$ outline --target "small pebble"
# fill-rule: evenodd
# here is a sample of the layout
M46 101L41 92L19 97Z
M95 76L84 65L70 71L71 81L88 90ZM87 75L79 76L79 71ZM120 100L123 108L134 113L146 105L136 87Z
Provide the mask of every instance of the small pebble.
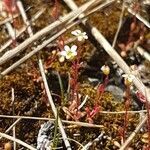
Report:
M9 141L8 143L5 143L4 148L4 150L12 150L12 145Z

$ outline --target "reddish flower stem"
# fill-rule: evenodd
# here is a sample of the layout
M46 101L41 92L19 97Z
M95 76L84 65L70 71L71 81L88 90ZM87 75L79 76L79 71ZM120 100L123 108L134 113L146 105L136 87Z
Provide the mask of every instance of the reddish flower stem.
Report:
M138 91L137 90L136 95L142 103L144 103L147 110L148 120L147 121L147 125L148 129L149 139L148 148L147 149L149 150L150 148L150 105L146 97L147 96L145 96L140 92ZM146 93L145 92L145 94L146 94Z
M108 74L105 78L103 83L99 85L97 92L96 100L96 104L97 106L99 101L99 105L100 104L102 96L109 81L109 78Z
M78 73L79 65L79 61L78 60L73 62L72 71L73 69L72 79L73 83L72 88L72 98L77 100L77 106L79 106L79 102L78 91Z
M131 101L130 100L130 86L127 86L126 89L126 94L125 99L126 97L125 104L125 112L126 110L125 114L124 121L123 133L122 138L123 136L123 142L125 142L125 138L127 130L128 124L129 117L128 119L129 115L128 117L128 112L130 105Z
M78 79L80 64L80 57L81 59L80 54L81 52L79 46L78 47L77 57L73 62L73 63L71 71L72 72L71 75L72 77L71 78L72 82L71 86L72 84L71 88L72 90L71 95L71 99L74 100L75 99L77 103L77 109L80 104L80 101L78 92L79 82L78 84Z
M148 150L150 149L150 105L146 97L146 103L145 103L147 111L148 120L147 120L148 134L149 143L148 144Z

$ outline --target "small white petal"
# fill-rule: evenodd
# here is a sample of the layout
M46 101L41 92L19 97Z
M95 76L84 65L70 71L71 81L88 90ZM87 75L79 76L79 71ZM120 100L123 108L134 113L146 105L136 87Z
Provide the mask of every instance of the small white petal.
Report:
M127 74L123 74L122 77L127 78L129 76Z
M66 52L70 51L70 48L67 44L66 46L65 44L64 49Z
M121 75L125 78L125 80L129 82L130 83L132 83L134 78L135 78L135 76L131 74L125 74Z
M72 31L71 34L77 36L78 36L78 33L76 31Z
M77 50L77 46L75 45L74 44L71 48L71 52L75 52Z
M102 71L105 70L105 66L104 64L101 68Z
M83 39L88 39L88 36L86 35L82 36L85 38Z
M73 55L76 56L77 54L76 50L74 53L73 51Z
M59 54L62 56L66 56L67 52L66 54L66 51L61 51Z
M133 80L135 77L134 75L130 74L123 74L122 77Z
M76 36L77 36L82 33L81 32L80 30L75 30L70 33Z

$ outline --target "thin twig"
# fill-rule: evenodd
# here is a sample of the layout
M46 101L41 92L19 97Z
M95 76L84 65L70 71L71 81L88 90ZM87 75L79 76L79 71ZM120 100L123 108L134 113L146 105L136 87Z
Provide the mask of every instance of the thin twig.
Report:
M12 88L12 101L11 99L13 113L12 113L14 117L15 113L15 108L14 103L15 101L14 88ZM13 131L13 137L16 138L16 133L15 126L14 124ZM14 144L13 147L14 145L14 150L16 150L16 142L14 140ZM19 118L18 120L20 121ZM14 119L13 120L14 122Z
M79 105L78 110L79 110L84 106L88 99L88 95L86 95L82 103Z
M12 26L12 25L8 22L5 24L9 34L9 36L13 39L11 40L15 40L16 36L15 38L15 32Z
M18 118L24 119L28 119L31 120L29 119L34 120L43 120L47 121L45 120L50 121L55 121L55 119L49 118L37 117L23 116L14 116L4 115L0 115L0 118L10 118L8 119L12 118L11 119L15 118L19 119ZM72 124L85 127L99 128L103 128L103 125L98 125L82 122L74 121L62 120L62 122L68 124Z
M64 33L69 29L75 25L79 24L80 23L82 22L80 21L85 21L87 16L85 15L86 16L82 16L82 18L79 18L81 19L74 22L70 25L66 25L65 28L64 28L59 32L58 32L53 36L49 39L44 41L41 45L37 45L39 46L33 50L34 51L28 52L30 53L26 55L22 58L13 64L2 72L1 75L4 76L9 73L14 69L23 63L31 57L37 53L43 48L48 45L48 46L53 46L53 44L47 45L51 42ZM9 54L10 53L12 52L8 52L8 56ZM103 6L102 8L105 6L102 4ZM54 45L55 47L55 44Z
M53 23L47 26L35 34L31 37L30 37L27 39L22 43L15 48L11 50L6 52L1 58L0 56L0 65L4 64L7 61L14 57L21 52L30 44L36 40L37 40L45 35L49 33L55 29L58 29L58 27L63 25L68 22L69 23L70 23L77 18L80 14L84 12L88 9L92 7L93 5L97 4L98 1L101 1L99 0L90 0L90 1L84 4L79 8L71 12L58 20L57 20Z
M15 142L25 147L30 150L37 150L35 148L20 140L8 135L4 133L0 132L0 136Z
M89 146L92 146L94 142L96 142L100 141L100 140L104 134L104 132L100 132L102 133L96 138L92 141L88 142L81 150L87 150L91 147Z
M67 138L69 137L66 138L70 141L72 141L78 144L80 147L84 147L82 144L75 140L71 138ZM59 140L62 140L62 138L59 138ZM51 142L53 141L52 139ZM55 149L55 148L51 148L54 149ZM57 149L58 148L56 148L56 149Z
M25 12L25 10L21 1L19 0L17 0L17 5L18 7L24 22L26 24L28 33L30 36L30 38L33 34L33 32L29 21Z
M118 114L122 114L126 113L126 111L117 111L119 112L115 111L117 112L104 111L100 111L101 114L115 114L113 115ZM139 111L127 111L128 114L129 113L133 114L140 113L146 113L148 111L146 110L141 110Z
M30 21L30 25L31 24L42 15L45 10L46 9L42 9L40 10L34 15L33 16ZM5 43L5 44L0 47L0 53L4 50L11 44L12 44L13 40L11 39L9 40ZM28 26L24 26L18 31L16 31L16 37L19 37L22 33L26 31L27 27Z
M120 16L119 22L116 34L115 35L112 45L113 49L115 47L118 36L121 28L124 14L125 8L125 2L123 2L122 6L122 10Z
M79 19L84 18L82 17L86 15L87 16L92 14L98 10L103 9L105 7L106 7L115 1L116 0L108 0L102 4L101 5L94 8L89 12L86 14L81 13L83 14L79 15L78 19L79 17ZM73 0L64 0L64 1L73 12L75 10L78 9L78 7ZM81 21L83 22L87 21L85 20Z
M53 41L57 38L62 34L68 30L66 29L68 29L75 25L76 23L77 22L74 23L69 26L64 28L59 32L57 33L53 36L47 40L45 41L40 45L38 45L38 47L34 49L34 50L30 52L22 58L13 64L2 72L1 73L2 76L4 76L9 73L14 69L27 60L37 53L43 48L47 46L49 43Z
M96 12L99 11L104 8L108 6L114 2L116 1L114 0L106 0L105 2L100 5L96 5L98 6L96 7L90 11L87 12L86 15L87 16L91 15Z
M2 21L0 21L0 26L7 23L8 22L14 21L12 20L20 15L21 14L15 14L12 19L12 17L9 17Z
M134 131L135 132L131 132L133 133L129 136L125 142L124 144L123 142L123 144L120 148L119 150L125 150L128 145L130 144L133 139L137 134L142 127L146 122L147 120L147 116L145 116L143 120L139 123Z
M12 19L12 17L7 17L5 20L1 21L0 22L0 26L6 24L8 22L13 22L13 18L14 19L20 16L20 13L18 13L14 15ZM25 10L26 12L32 8L30 7Z
M65 144L67 150L71 150L71 146L67 138L67 136L64 129L60 118L58 114L58 118L57 115L57 110L55 106L54 102L52 98L51 93L49 89L46 77L45 72L41 59L39 61L39 66L42 77L44 84L44 85L48 98L50 104L55 117L56 118L58 119L58 123L59 129L62 135L63 140Z
M137 50L141 56L143 56L146 60L150 61L150 54L143 49L143 48L139 46L138 45Z
M18 118L9 128L5 131L5 133L9 133L11 130L22 118ZM0 141L2 138L3 137L0 137ZM13 119L14 119L14 118L13 117Z

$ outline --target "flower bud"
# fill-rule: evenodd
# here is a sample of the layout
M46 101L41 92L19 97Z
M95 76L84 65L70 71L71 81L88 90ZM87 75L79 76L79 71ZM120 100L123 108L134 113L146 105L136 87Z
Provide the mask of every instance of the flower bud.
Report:
M4 148L4 150L11 150L12 149L12 145L9 141L8 143L5 143Z
M133 80L135 77L134 75L130 74L125 74L121 75L124 77L124 83L126 86L130 86L132 84Z
M103 74L108 75L109 75L110 71L110 70L109 66L105 65L104 64L101 68L101 69L103 73Z

